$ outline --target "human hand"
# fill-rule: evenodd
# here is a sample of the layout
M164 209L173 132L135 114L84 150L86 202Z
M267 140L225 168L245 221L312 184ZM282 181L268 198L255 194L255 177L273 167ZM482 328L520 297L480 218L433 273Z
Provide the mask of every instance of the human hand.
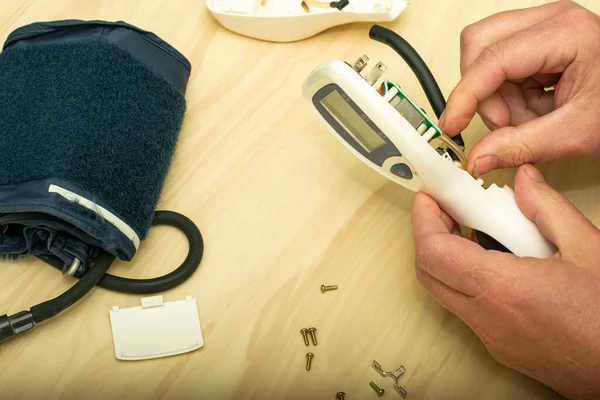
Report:
M545 183L541 174L529 163L518 168L515 180L515 195L518 206L528 218L536 222L542 233L558 247L559 251L549 259L520 258L512 254L485 250L475 243L459 235L453 220L426 194L418 193L415 198L412 217L416 250L416 274L418 279L437 301L468 324L485 345L493 357L501 363L530 376L571 399L600 399L600 242L600 231L575 208L568 200Z
M497 14L469 26L461 33L461 69L462 79L449 97L447 107L440 121L440 129L450 136L456 135L466 127L477 111L492 132L477 143L472 149L469 156L468 171L476 177L496 168L518 166L525 163L548 161L570 156L592 154L600 152L600 62L600 18L574 2L562 0L547 5ZM556 89L546 91L550 86Z

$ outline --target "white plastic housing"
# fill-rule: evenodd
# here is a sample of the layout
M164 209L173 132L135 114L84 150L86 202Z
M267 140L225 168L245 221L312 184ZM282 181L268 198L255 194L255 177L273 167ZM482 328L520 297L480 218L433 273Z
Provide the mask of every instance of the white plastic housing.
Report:
M306 101L317 115L343 144L358 157L378 172L400 184L414 190L421 190L432 196L448 214L460 224L488 234L502 244L517 256L525 257L548 258L556 252L556 248L543 236L536 224L524 216L518 207L512 189L507 186L501 188L493 184L487 189L483 189L481 180L476 180L467 172L444 160L398 112L351 67L342 61L330 61L318 67L309 75L304 84L303 91ZM390 173L385 164L382 168L365 158L337 134L313 105L313 97L321 88L332 83L337 84L390 140L410 163L409 164L421 179L411 187L403 180Z
M122 309L116 306L110 311L110 317L116 358L122 360L142 360L170 356L196 350L204 345L196 300L188 295L185 300L169 302L163 302L163 296L154 296L152 297L142 298L142 306Z
M352 0L349 5L342 10L334 8L321 8L308 6L308 12L302 5L302 0L206 0L206 5L208 9L222 26L236 33L262 40L276 42L291 42L306 39L334 26L355 22L381 22L395 20L408 4L407 0Z

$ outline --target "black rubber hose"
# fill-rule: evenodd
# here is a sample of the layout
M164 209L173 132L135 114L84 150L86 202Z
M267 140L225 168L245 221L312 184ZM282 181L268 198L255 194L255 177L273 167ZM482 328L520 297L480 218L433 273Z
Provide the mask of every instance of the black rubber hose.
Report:
M181 265L176 269L170 273L160 277L148 279L135 279L120 277L106 273L103 278L98 282L97 286L116 292L135 294L150 294L165 291L173 288L179 285L188 279L197 270L203 255L204 247L203 238L200 231L194 223L188 218L176 212L160 210L162 211L156 211L152 224L153 226L164 225L175 227L185 234L188 241L189 248L187 256ZM62 270L63 266L63 262L59 259L53 256L42 255L38 257L55 268Z
M148 279L135 279L125 278L107 274L99 281L98 286L113 291L134 294L150 294L165 291L174 288L190 278L197 269L203 256L204 246L202 235L196 225L188 218L178 213L170 211L157 211L152 222L152 226L165 225L175 227L185 234L189 244L188 254L182 264L176 269L170 273L160 277Z
M374 40L385 44L394 50L400 55L413 71L420 83L438 120L446 107L446 100L436 80L427 65L414 48L404 39L396 33L388 29L378 25L373 25L369 32L369 37ZM457 145L464 147L464 141L460 133L452 138Z
M196 225L188 218L178 213L170 211L157 211L151 225L168 225L179 229L186 235L189 245L188 255L182 264L175 270L161 277L149 279L130 279L107 274L107 271L115 259L114 255L104 252L94 259L86 272L77 283L64 293L53 299L31 307L30 312L35 323L39 323L52 317L63 311L81 299L95 286L99 286L109 290L125 293L140 294L147 294L161 292L176 287L188 279L197 269L203 256L204 246L202 235ZM48 256L38 256L44 261L60 270L63 266L61 261L57 258Z
M68 290L56 298L52 299L31 307L30 311L33 317L35 323L39 323L52 317L63 311L84 297L102 278L114 260L116 256L104 252L92 262L86 274Z

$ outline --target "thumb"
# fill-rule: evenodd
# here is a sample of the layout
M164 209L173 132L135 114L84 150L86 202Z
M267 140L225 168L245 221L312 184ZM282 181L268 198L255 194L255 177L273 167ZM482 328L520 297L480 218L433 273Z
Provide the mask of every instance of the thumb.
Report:
M525 216L536 223L544 236L558 247L562 254L571 254L578 251L589 242L584 238L599 234L598 230L568 199L548 185L539 171L532 164L526 164L519 168L515 177L515 196L517 204Z
M506 167L517 167L526 163L542 162L554 160L564 157L584 153L589 150L582 145L582 139L590 136L586 118L579 118L579 111L568 104L544 116L526 122L517 126L507 126L494 131L485 136L474 146L469 155L468 171L475 176L480 176L494 169Z

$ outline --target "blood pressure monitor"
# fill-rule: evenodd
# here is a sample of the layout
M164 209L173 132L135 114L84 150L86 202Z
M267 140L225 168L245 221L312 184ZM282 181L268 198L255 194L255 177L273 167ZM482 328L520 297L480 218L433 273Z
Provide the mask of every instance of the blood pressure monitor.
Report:
M316 115L345 147L374 170L400 185L412 191L423 191L433 197L447 213L460 224L484 233L516 255L546 258L554 254L557 250L541 233L536 224L523 215L516 203L513 190L509 186L499 187L493 184L486 188L481 179L475 179L465 170L466 158L460 145L442 133L437 125L408 96L398 85L391 81L381 79L386 69L384 64L378 63L366 73L369 58L364 56L352 64L337 60L328 61L316 68L306 79L303 86L303 93L307 103Z

